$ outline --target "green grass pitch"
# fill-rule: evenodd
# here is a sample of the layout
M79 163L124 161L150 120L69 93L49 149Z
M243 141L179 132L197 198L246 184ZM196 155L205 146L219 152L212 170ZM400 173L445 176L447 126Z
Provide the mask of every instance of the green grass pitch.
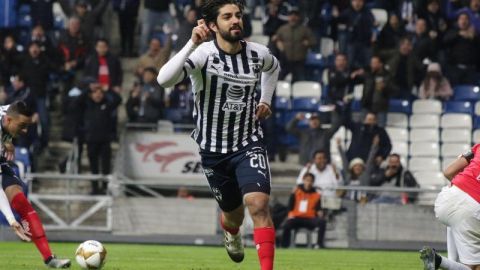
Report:
M245 260L239 264L232 263L222 247L182 246L139 245L103 243L107 250L107 262L103 269L108 270L204 270L254 270L259 269L257 255L253 248L247 248ZM347 250L336 249L320 250L309 250L301 248L295 249L276 249L275 270L340 270L349 269L362 270L396 270L423 269L423 265L420 260L417 252L403 252ZM0 269L17 270L29 270L46 269L41 260L38 252L31 243L4 242L0 244ZM52 243L52 250L60 257L67 257L73 260L73 270L81 269L74 261L74 253L77 247L77 243Z

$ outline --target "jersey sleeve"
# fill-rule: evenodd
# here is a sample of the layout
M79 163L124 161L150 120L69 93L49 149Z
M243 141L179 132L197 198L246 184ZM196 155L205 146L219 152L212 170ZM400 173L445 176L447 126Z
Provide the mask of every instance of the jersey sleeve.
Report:
M280 70L280 66L278 61L274 55L265 47L263 45L263 65L261 71L262 71L261 86L261 93L260 102L265 103L269 105L271 104L272 97L276 87Z

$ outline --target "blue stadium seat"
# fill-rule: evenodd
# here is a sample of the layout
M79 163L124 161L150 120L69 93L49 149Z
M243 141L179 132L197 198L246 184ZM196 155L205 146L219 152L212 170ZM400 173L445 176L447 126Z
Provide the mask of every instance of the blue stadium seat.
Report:
M362 105L360 100L352 100L351 105L351 111L354 112L360 112L362 109Z
M389 112L395 112L400 113L411 114L412 108L411 102L407 100L397 99L390 99L389 104Z
M23 15L18 17L18 25L19 27L28 28L32 27L32 20L31 16L27 14L28 15Z
M318 111L319 107L319 99L315 98L307 97L298 97L293 99L292 105L292 109L296 111L305 111L309 112Z
M455 101L472 101L472 102L480 100L480 88L479 86L471 85L460 85L454 87L454 95L453 97Z
M473 129L480 129L480 116L476 116L474 117L473 126L474 124Z
M181 122L183 118L184 109L181 109L167 108L164 113L165 115L165 119L167 119L175 123Z
M20 6L18 10L18 13L20 16L25 15L29 15L31 12L31 8L29 4L24 4L20 5Z
M471 103L472 102L464 101L447 101L449 102L445 102L445 107L444 112L447 113L461 113L472 114L473 112L473 107Z
M62 30L65 29L65 24L64 19L60 16L56 16L54 19L54 29L58 30Z
M276 97L275 102L275 109L278 110L282 110L282 111L286 110L290 110L291 108L291 102L289 98L283 97Z
M306 60L305 65L310 67L319 68L323 68L324 66L324 58L320 53L308 52Z
M31 165L31 161L30 156L28 149L24 147L15 147L15 160L22 163L24 166L26 171L24 173L28 171L30 171L32 163Z

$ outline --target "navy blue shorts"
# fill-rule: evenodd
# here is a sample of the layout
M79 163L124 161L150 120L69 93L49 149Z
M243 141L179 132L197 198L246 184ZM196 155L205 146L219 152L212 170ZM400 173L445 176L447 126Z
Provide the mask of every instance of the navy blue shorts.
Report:
M9 163L5 162L1 162L3 163L0 163L0 174L2 187L4 190L8 187L14 185L18 185L23 188L24 186L24 182L17 175L14 170Z
M271 186L270 181L271 175L266 150L263 143L255 142L235 152L226 154L200 152L203 170L208 181L213 194L223 212L231 212L243 204L243 195L253 192L262 192L270 195Z

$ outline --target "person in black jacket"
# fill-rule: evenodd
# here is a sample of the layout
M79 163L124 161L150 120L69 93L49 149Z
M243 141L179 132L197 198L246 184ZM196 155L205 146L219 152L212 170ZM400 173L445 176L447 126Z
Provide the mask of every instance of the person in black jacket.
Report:
M41 45L35 41L28 46L28 53L25 57L22 62L20 71L25 79L25 83L30 89L36 101L39 117L41 129L41 148L43 149L48 145L50 124L49 115L47 107L47 86L49 79L50 73L54 71L56 68L53 63L46 58L45 55L41 54Z
M135 35L135 30L137 23L138 12L140 4L140 0L113 0L113 7L118 15L119 29L121 41L121 55L127 57L132 57L137 54L133 52ZM182 44L186 44L184 43L180 42Z
M122 92L121 91L121 87L123 79L123 73L121 65L119 58L110 53L109 48L109 42L105 39L97 39L95 47L95 53L92 54L85 60L84 75L98 79L98 83L100 83L104 89L109 89L113 90L118 93Z
M156 28L161 28L166 25L170 32L173 30L174 21L169 11L169 6L172 0L145 0L144 5L145 9L142 18L142 22L140 42L140 48L139 55L141 55L146 51L148 46L148 42L151 38Z
M85 140L87 144L87 149L90 168L92 174L99 174L101 169L101 173L105 175L110 174L111 170L111 147L112 135L111 131L114 124L111 116L113 111L117 109L121 102L121 96L114 91L102 89L101 84L92 84L87 97L84 93L80 101L78 109L83 109L83 117ZM106 181L100 188L98 181L92 181L92 194L106 193Z
M378 150L375 157L377 165L387 158L392 148L390 139L384 128L378 126L376 116L374 113L367 113L363 122L364 123L353 123L347 116L347 120L345 123L345 127L351 130L352 134L352 140L347 153L348 160L350 161L357 157L363 160L368 160L369 151L375 136L378 135L379 139Z
M99 32L95 28L97 22L105 11L110 1L108 0L101 0L94 6L89 11L88 7L89 1L85 0L76 0L75 5L72 10L69 5L70 0L60 0L59 2L61 5L63 10L68 17L75 16L80 19L80 28L82 32L86 35L88 39L93 40L96 38L102 36L95 32Z
M157 72L155 68L149 67L144 70L143 75L143 84L139 85L137 84L131 92L126 105L128 117L130 122L156 123L158 120L163 118L163 113L165 106L165 90L157 83L156 78Z
M2 46L0 49L0 85L7 87L10 85L10 77L18 72L20 68L20 64L22 55L23 46L17 44L15 39L13 35L7 35L2 41Z

